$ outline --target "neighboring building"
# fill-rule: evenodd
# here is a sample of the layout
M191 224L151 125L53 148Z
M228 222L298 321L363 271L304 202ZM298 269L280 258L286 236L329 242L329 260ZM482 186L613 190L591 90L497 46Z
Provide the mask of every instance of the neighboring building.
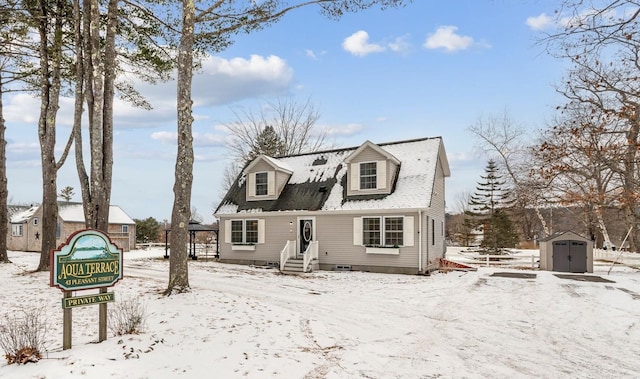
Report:
M7 246L8 250L25 251L41 251L42 215L42 208L39 204L34 206L9 206L9 214L10 226L7 238ZM108 233L112 241L125 252L135 248L135 223L119 206L111 205L109 215L109 228ZM56 246L66 242L68 237L76 231L86 229L82 203L64 202L58 202L58 219L56 231Z
M260 155L247 166L231 187L215 212L220 228L220 261L233 263L278 265L284 270L287 262L302 258L307 250L307 258L315 261L310 265L325 270L347 269L380 272L419 274L437 269L438 261L445 253L444 221L445 217L445 177L451 176L441 137L436 137L382 144L378 145L368 141L357 147L276 158Z

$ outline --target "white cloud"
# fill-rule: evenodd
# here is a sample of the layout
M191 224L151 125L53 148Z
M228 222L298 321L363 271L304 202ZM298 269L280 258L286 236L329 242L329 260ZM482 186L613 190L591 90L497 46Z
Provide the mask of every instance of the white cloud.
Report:
M194 142L194 146L199 147L222 147L226 146L227 139L228 138L222 135L207 133L197 133L197 132L193 134Z
M310 59L315 60L320 59L318 58L328 53L324 50L319 52L316 52L310 49L305 49L305 53Z
M369 34L365 31L361 30L356 32L350 36L344 39L342 46L345 50L356 56L365 56L371 53L383 52L387 49L382 45L369 43Z
M458 28L455 26L442 26L437 29L435 33L429 35L423 46L429 49L437 49L442 48L450 52L467 49L474 43L473 38L467 36L463 36L456 33Z
M239 58L226 59L210 56L202 62L202 70L196 74L193 83L193 94L197 106L208 106L229 104L240 100L268 95L284 94L288 91L293 81L293 70L284 59L273 55L267 57L252 55L249 59Z
M313 50L307 49L305 49L305 52L308 57L315 60L317 59L317 57Z
M203 133L193 132L193 143L195 147L223 147L226 143L227 137L219 134ZM175 145L177 141L177 132L172 132L163 131L159 132L155 132L151 134L151 138L161 142L167 144Z
M538 16L532 17L527 18L526 23L531 29L538 30L543 30L548 27L552 24L552 18L548 16L544 13L543 13Z
M160 142L171 144L176 144L177 138L177 133L175 132L170 132L162 131L160 132L155 132L151 134L151 138L155 140L162 141Z
M391 50L395 52L404 53L408 52L409 48L410 48L410 44L407 40L408 36L404 35L406 36L397 37L394 41L389 43L388 45Z
M328 136L348 136L357 134L365 128L362 124L350 124L335 126L326 127Z

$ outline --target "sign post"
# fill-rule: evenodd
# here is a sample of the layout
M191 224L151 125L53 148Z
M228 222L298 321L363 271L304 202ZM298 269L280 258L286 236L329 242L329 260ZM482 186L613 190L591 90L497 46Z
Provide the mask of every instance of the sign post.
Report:
M63 309L63 350L71 348L72 332L72 307L99 304L99 342L106 340L107 330L107 303L115 300L115 294L107 292L107 288L114 285L122 278L123 255L121 250L113 243L107 235L100 231L91 229L86 229L72 234L65 243L56 250L51 250L50 259L51 272L50 285L59 288L63 291L62 305ZM98 294L73 297L73 291L93 289L99 288Z

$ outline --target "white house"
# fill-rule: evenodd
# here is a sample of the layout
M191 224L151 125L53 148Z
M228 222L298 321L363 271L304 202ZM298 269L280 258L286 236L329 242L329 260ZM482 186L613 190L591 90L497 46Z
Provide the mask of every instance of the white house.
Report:
M451 175L442 139L435 137L380 144L367 141L356 147L275 158L261 155L248 164L227 193L214 214L220 220L220 260L225 262L279 266L284 271L308 271L314 268L326 270L357 270L381 272L421 274L436 269L445 252L444 224L445 220L445 178Z

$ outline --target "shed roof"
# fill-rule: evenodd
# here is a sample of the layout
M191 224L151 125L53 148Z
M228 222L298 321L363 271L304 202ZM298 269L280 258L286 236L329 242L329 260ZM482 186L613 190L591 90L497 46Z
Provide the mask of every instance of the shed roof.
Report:
M539 240L539 242L545 242L558 239L562 237L575 239L576 238L588 241L589 239L569 230L565 231L562 231L554 233L549 236L546 237Z
M84 223L85 221L83 207L82 203L74 202L58 202L58 215L64 222L75 222ZM109 212L109 224L136 224L118 205L111 205ZM10 218L10 223L19 223L28 221L42 205L34 205L13 214ZM18 209L23 206L10 206L9 208Z

